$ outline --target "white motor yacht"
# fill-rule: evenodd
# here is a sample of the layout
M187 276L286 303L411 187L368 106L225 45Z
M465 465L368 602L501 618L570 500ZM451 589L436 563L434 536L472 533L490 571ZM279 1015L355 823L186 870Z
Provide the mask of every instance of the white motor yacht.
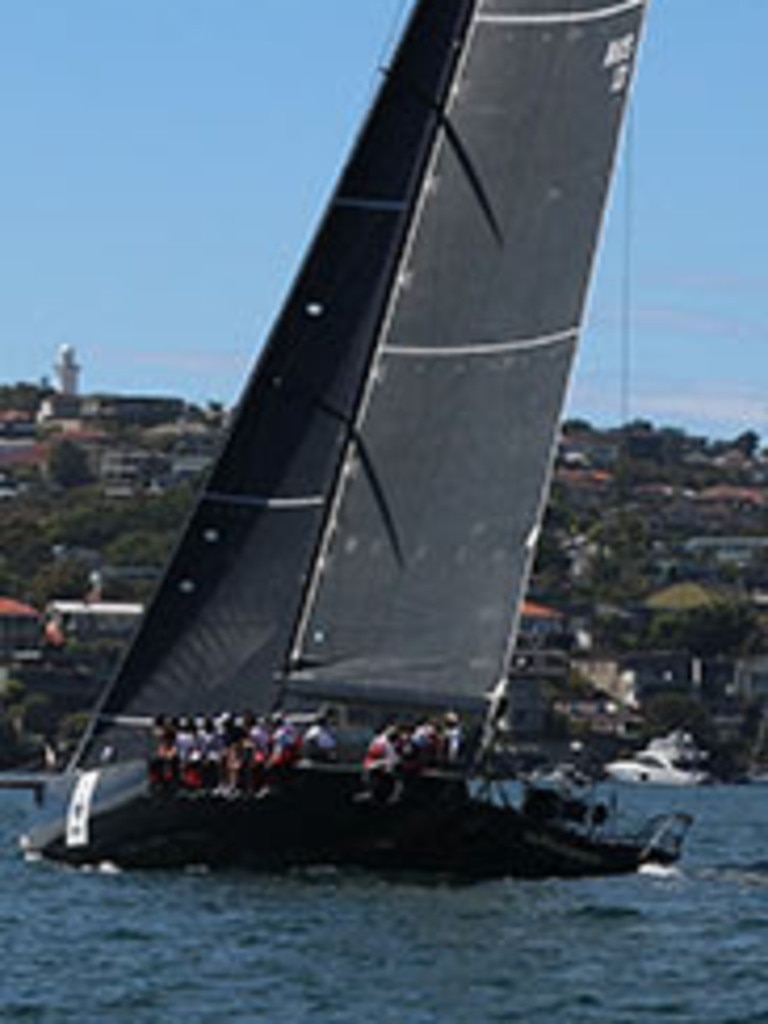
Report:
M647 747L630 757L608 763L604 768L609 779L619 782L685 786L703 784L711 780L706 765L709 755L698 747L690 734L679 729L666 736L652 740Z

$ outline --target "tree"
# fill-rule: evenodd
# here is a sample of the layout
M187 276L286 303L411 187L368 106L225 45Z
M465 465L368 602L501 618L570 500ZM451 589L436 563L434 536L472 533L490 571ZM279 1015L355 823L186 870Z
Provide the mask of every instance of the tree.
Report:
M696 741L704 747L710 747L716 742L716 732L709 714L700 701L684 695L668 693L654 696L642 705L646 732L649 737L667 734L673 730L682 729L691 733Z
M49 459L48 468L49 475L52 481L65 489L76 487L92 482L92 476L86 453L81 446L67 439L63 439L55 444L52 448Z
M592 538L598 550L598 555L593 564L591 581L594 597L600 600L622 604L638 599L648 589L651 568L650 561L650 539L648 522L640 516L619 509L618 514L598 522L592 532Z
M165 564L176 536L175 531L134 530L120 535L104 549L103 558L106 565L125 566L160 567Z
M53 599L82 599L88 590L89 582L87 569L81 564L65 561L45 565L37 572L29 585L30 598L36 607L43 608Z
M758 451L760 444L760 439L758 434L753 430L747 430L739 435L732 443L731 447L741 452L747 459L753 459Z
M737 655L747 653L758 648L761 640L761 631L758 615L749 605L739 602L716 601L709 604L679 612L660 615L655 618L649 630L649 640L652 646L668 649L684 650L695 656Z
M0 385L0 409L22 411L30 413L36 413L43 398L52 392L50 385L37 385L21 382L11 385Z
M65 755L73 753L76 749L79 742L84 734L91 717L90 712L82 711L68 714L59 721L56 733L55 744L58 755Z
M583 433L593 433L594 429L591 423L585 419L576 417L565 420L563 424L562 431L564 435Z

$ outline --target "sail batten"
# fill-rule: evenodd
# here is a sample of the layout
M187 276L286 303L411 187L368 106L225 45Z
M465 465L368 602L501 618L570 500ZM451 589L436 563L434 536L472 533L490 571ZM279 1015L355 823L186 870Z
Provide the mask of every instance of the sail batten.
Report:
M207 492L204 496L205 500L217 504L277 510L292 510L311 509L321 507L325 504L325 497L321 495L314 495L290 498L268 497L260 495L228 494L212 492Z

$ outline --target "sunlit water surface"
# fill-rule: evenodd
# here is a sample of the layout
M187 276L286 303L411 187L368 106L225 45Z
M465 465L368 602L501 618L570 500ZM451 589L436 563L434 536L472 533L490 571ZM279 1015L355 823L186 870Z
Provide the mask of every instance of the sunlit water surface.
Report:
M29 805L24 794L0 794L0 1021L93 1024L243 1024L254 1021L329 1024L522 1021L528 1024L637 1024L644 1021L737 1024L768 1022L768 787L621 791L623 805L650 813L673 806L697 817L680 868L606 880L533 883L502 881L462 887L386 880L369 875L323 871L286 875L84 872L41 863L25 863L16 847Z

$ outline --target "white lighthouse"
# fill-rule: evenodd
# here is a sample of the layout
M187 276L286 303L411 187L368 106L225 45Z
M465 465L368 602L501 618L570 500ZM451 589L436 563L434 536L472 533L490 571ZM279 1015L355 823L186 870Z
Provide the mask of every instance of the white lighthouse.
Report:
M67 396L74 396L78 395L80 367L77 362L74 348L70 345L64 344L59 347L57 360L54 367L57 389L60 394Z

